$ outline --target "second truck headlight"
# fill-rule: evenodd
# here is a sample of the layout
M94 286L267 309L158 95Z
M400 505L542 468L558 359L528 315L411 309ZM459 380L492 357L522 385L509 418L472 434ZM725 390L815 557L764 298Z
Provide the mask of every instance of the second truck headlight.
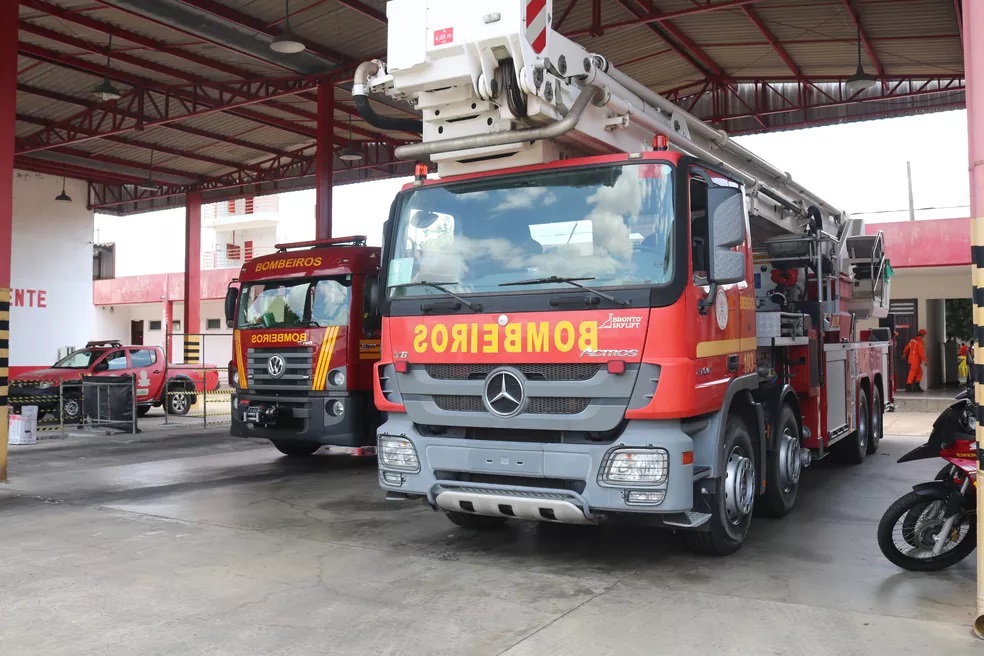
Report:
M665 482L668 477L668 453L665 449L619 449L610 453L603 467L602 476L602 481L609 484L620 485L657 485Z

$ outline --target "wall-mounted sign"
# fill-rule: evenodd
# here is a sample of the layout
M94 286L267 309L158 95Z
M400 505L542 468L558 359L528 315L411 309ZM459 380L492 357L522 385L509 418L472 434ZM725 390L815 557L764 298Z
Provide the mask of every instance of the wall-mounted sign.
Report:
M22 307L47 308L47 290L27 289L15 289L11 289L11 303L12 307Z

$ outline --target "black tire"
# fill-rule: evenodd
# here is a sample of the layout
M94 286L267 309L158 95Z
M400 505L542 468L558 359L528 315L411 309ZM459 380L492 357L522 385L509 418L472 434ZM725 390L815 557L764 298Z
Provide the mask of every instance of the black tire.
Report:
M858 405L859 409L859 417L858 428L850 435L842 440L833 447L832 454L837 462L842 464L857 465L862 463L868 451L868 444L870 440L870 413L867 394L862 388L859 393Z
M799 449L801 445L801 435L798 420L792 406L783 405L774 432L779 442L766 456L766 490L756 503L756 514L769 517L782 517L791 511L796 501L800 473L799 458Z
M877 385L872 388L872 402L870 416L870 424L868 445L866 451L867 455L871 455L877 452L881 440L883 436L884 427L883 425L884 405L881 393Z
M736 552L744 542L750 525L755 503L755 470L758 465L749 431L743 420L736 415L728 418L721 453L724 466L720 489L713 502L712 516L708 521L708 531L689 531L683 534L692 550L706 555L725 556ZM728 494L729 486L733 491L733 496ZM731 480L731 472L737 474ZM729 505L733 511L729 514Z
M274 447L283 454L289 457L304 457L311 456L320 448L321 444L316 444L300 442L278 441L273 441Z
M488 516L462 512L452 511L445 511L446 516L450 521L458 526L469 529L480 530L487 530L497 528L502 526L506 523L507 519L503 517Z
M949 494L948 490L941 488L920 493L910 492L895 501L886 511L879 524L877 533L879 548L888 560L901 568L911 571L937 571L953 565L967 557L976 548L976 522L973 515L964 515L958 518L961 525L966 522L967 526L966 532L957 544L951 549L939 555L926 558L914 557L901 552L896 543L894 528L904 515L902 534L898 536L908 545L914 547L917 540L911 536L906 536L904 531L916 529L916 521L923 512L937 501L943 507Z
M82 399L74 395L65 395L61 402L62 421L66 424L81 422L83 412Z
M173 385L168 388L164 405L167 413L171 415L180 416L187 415L193 403L193 397L185 387L180 385Z
M147 415L151 408L150 406L137 406L137 417L143 417Z

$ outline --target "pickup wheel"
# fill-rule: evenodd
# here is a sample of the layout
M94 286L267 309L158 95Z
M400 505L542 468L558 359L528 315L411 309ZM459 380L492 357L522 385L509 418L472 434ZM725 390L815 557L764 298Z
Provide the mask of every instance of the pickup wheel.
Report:
M150 410L150 406L137 406L137 416L142 417L146 416Z
M181 416L187 415L190 410L192 403L191 395L184 386L178 385L173 385L168 387L166 395L165 406L167 413L172 415Z
M790 512L795 504L801 472L801 445L799 425L794 410L788 405L783 405L774 431L778 441L770 452L766 453L766 490L759 499L756 509L760 515L771 517L781 517Z
M486 530L496 528L505 524L507 519L503 517L498 517L474 514L464 512L450 511L445 511L446 515L451 522L463 528L478 530Z
M748 428L739 416L730 416L726 425L724 442L722 446L724 469L719 489L715 499L711 518L708 522L709 531L688 531L684 535L691 549L702 554L720 556L730 555L739 549L743 543L750 526L756 493L756 458Z
M82 402L80 398L74 395L68 395L64 396L61 402L62 423L77 423L81 421L82 415Z
M871 424L867 393L862 389L859 394L858 402L859 412L858 427L854 433L835 444L831 451L836 461L842 464L858 465L862 463L868 451L868 445L871 438Z
M290 457L304 457L311 456L319 449L321 445L301 442L277 441L272 441L275 448L283 454Z

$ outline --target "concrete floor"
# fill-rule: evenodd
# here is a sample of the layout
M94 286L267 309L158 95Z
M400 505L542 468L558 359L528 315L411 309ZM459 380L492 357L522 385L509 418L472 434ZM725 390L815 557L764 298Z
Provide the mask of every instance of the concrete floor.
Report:
M970 632L975 600L975 558L930 576L903 572L883 559L875 542L875 526L883 510L912 483L933 476L938 461L897 465L894 460L920 438L885 438L880 453L858 467L817 466L807 473L795 513L782 520L754 520L749 540L740 552L724 560L692 556L673 535L655 530L518 524L485 535L458 529L421 504L384 502L372 463L322 455L300 461L283 458L266 443L230 439L222 435L165 433L57 440L11 450L10 483L0 487L0 642L4 654L55 656L61 654L231 654L509 654L786 654L979 654L983 646Z

